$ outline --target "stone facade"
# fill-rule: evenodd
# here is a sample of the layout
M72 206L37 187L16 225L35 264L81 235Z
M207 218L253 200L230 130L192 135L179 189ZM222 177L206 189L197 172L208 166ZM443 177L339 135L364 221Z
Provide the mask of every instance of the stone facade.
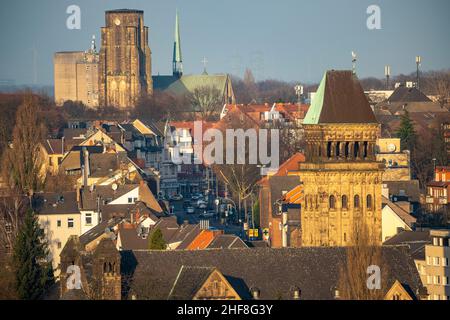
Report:
M362 123L348 124L319 124L305 125L305 138L307 146L306 163L299 163L300 176L304 186L304 203L301 214L302 236L302 246L346 246L351 244L352 234L357 218L366 223L376 242L381 244L381 189L383 165L375 160L375 143L380 131L379 124Z
M142 10L118 10L106 11L105 22L106 26L101 28L101 44L99 70L99 101L100 105L109 105L124 108L135 106L138 98L143 94L151 94L153 90L153 86L151 74L151 53L148 42L148 27L144 26L144 14Z

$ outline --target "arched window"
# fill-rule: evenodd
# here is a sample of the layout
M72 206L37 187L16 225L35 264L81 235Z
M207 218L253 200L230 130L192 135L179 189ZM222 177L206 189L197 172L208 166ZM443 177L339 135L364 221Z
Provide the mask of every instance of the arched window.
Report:
M372 197L369 193L369 195L367 195L366 203L367 207L367 209L372 209Z
M327 157L330 158L331 156L332 143L330 142L328 142L327 145Z
M340 156L341 156L340 153L340 142L338 142L336 143L335 152L335 156L336 158Z
M335 209L335 199L334 195L331 195L329 198L329 208L331 209Z
M349 156L349 148L350 150L349 146L349 142L346 142L345 145L345 157L348 158Z
M308 209L308 196L305 196L305 209Z
M368 156L368 143L366 140L363 145L363 158L367 158Z
M355 195L354 198L354 208L359 208L360 206L360 200L359 195Z
M354 145L354 158L357 158L359 154L359 142L355 142Z
M344 209L348 209L348 197L345 195L343 195L342 198L342 208Z

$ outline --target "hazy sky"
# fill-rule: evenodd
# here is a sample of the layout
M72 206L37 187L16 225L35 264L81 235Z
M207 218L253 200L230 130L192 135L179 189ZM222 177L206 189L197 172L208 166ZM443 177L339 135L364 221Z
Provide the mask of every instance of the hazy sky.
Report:
M145 24L150 27L149 40L152 52L152 64L153 74L167 74L171 72L171 60L175 10L179 9L184 72L189 73L200 73L203 68L201 61L205 56L208 60L207 69L209 73L230 73L242 76L246 67L250 67L257 79L278 79L290 81L314 82L319 80L326 69L351 69L351 50L358 53L358 76L363 77L372 76L383 77L384 64L391 65L392 74L407 73L415 70L415 55L423 56L422 70L450 68L450 0L222 0L2 0L0 11L0 32L2 45L0 51L0 79L12 79L17 84L34 84L33 51L35 47L37 84L53 84L53 72L52 57L55 51L84 50L89 47L91 35L95 34L99 43L100 27L104 25L104 11L108 9L130 8L144 10ZM66 8L73 3L81 8L81 30L66 29ZM381 10L381 30L369 30L366 25L368 5L377 4Z

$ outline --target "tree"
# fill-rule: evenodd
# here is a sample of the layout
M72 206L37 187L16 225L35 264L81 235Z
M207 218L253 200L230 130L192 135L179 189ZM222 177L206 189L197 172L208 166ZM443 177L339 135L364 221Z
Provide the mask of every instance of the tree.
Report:
M339 293L341 298L347 300L380 300L384 298L388 278L389 270L382 256L382 247L376 242L376 233L368 228L367 224L360 219L362 218L356 218L354 221L351 238L351 246L346 248L346 258L343 264L342 263L339 270L338 287ZM369 275L367 270L369 266L379 266L381 273L380 283L381 287L379 289L375 288L369 289L368 284Z
M3 176L4 180L13 188L18 190L23 194L27 194L30 198L36 190L40 190L43 180L42 170L43 159L40 147L41 143L44 139L46 130L39 116L40 112L40 106L37 98L30 94L25 97L24 101L16 113L16 123L13 132L13 136L12 147L5 152Z
M40 298L47 292L54 281L53 276L53 271L51 261L48 261L49 251L47 242L43 231L39 226L36 216L32 210L28 210L22 227L17 237L15 245L13 258L16 275L16 283L17 293L20 299L31 300L35 300Z
M204 86L196 88L191 92L187 95L191 106L194 113L199 113L202 120L206 121L211 120L217 119L221 109L224 102L223 95L220 90L212 86Z
M163 236L162 231L158 228L151 232L149 239L149 249L152 250L165 250L167 246Z
M176 120L181 118L183 114L183 107L186 103L186 97L176 96L166 92L155 90L152 95L143 95L139 100L133 112L133 117L156 122L170 118Z
M401 148L402 150L406 149L412 152L414 151L416 144L416 133L414 127L413 121L410 119L408 111L405 110L405 114L401 116L401 121L399 129L397 131L397 137L401 139Z
M437 100L442 108L443 107L450 102L450 70L444 70L446 71L434 72L430 72L427 76L427 83L428 91L437 96Z

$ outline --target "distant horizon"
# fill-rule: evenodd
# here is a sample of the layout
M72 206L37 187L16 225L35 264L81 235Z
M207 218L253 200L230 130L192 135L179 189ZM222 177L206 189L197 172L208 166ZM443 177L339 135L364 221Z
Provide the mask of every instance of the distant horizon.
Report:
M360 79L372 77L382 79L385 65L390 65L393 74L409 74L415 71L415 55L422 55L421 72L450 69L450 42L446 41L450 27L450 19L446 16L450 10L450 0L378 0L376 4L380 9L381 29L370 30L367 26L369 15L366 11L373 4L373 0L344 0L338 1L324 0L308 1L286 0L275 3L269 0L261 0L256 3L252 0L243 1L233 0L212 3L206 0L187 2L179 0L158 1L154 0L113 0L108 2L87 0L67 1L45 0L36 1L18 0L3 3L0 15L0 28L4 45L0 53L0 81L14 80L16 86L38 85L43 86L53 86L53 53L63 51L83 51L87 49L92 35L96 35L98 51L100 47L100 29L104 24L105 11L117 8L130 8L144 11L144 23L150 28L149 41L152 52L152 74L171 74L173 38L176 9L180 15L181 44L185 74L199 74L203 71L202 58L207 57L207 73L225 73L242 78L246 68L251 69L257 81L266 80L277 80L287 82L299 82L306 85L317 84L327 69L352 69L351 52L355 51L358 55L357 72ZM81 30L70 30L65 26L68 15L65 10L73 3L81 8Z

